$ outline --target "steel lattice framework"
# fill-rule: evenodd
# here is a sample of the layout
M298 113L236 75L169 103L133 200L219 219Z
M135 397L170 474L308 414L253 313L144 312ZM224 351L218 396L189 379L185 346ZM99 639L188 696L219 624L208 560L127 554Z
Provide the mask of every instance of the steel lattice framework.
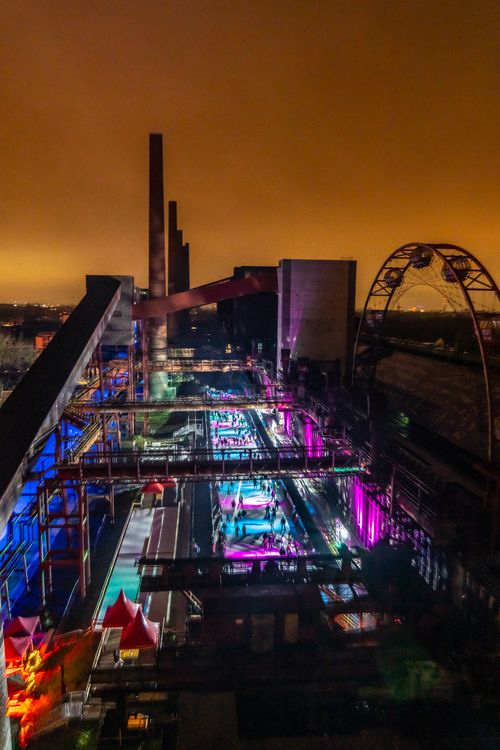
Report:
M413 287L423 285L433 288L440 294L455 313L465 312L470 315L475 335L483 372L488 428L488 460L493 460L500 426L500 408L498 394L493 393L491 373L490 350L494 332L500 330L500 294L497 284L481 262L468 251L456 245L443 243L433 244L415 242L406 244L398 248L385 260L370 288L359 323L356 339L353 372L353 382L360 378L373 385L377 363L376 353L382 342L384 326L388 311L396 306L403 295ZM364 343L369 345L371 357L362 356L361 347Z

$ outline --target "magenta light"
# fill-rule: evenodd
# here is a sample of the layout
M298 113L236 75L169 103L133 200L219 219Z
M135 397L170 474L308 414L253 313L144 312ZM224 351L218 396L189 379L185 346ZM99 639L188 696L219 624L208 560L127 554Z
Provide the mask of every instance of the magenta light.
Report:
M323 440L321 435L317 427L313 431L314 442L315 446L315 456L320 457L322 453L323 447Z
M384 496L381 492L375 497L358 478L354 478L352 486L352 503L351 510L357 531L357 535L365 546L370 547L377 543L383 534L384 530L384 514L382 508L384 505Z
M363 504L364 500L362 487L356 478L353 483L353 500L352 509L356 526L363 536Z
M253 548L240 549L235 547L227 547L224 556L227 559L235 560L240 559L257 559L260 557L279 557L279 551L276 549L267 550L257 545Z
M285 411L283 415L284 417L284 432L287 436L291 435L291 412L289 411Z
M245 496L243 500L243 506L240 505L239 508L247 509L261 509L264 513L265 507L269 504L270 500L269 497L260 496L258 497ZM230 497L221 499L221 506L226 513L232 511L231 503L232 497L231 495Z
M313 425L310 419L306 416L304 424L304 439L305 445L307 449L307 455L312 458L314 454L313 446L314 442L313 437Z

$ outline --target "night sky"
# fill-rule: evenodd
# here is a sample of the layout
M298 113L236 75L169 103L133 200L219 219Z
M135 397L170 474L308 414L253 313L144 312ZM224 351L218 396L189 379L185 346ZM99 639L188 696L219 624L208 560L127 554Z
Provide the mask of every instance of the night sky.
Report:
M166 198L179 201L179 221L191 246L193 285L228 275L235 264L274 264L282 257L358 259L358 302L384 258L399 245L412 240L456 242L477 254L500 283L500 3L481 0L325 0L174 0L81 0L4 0L0 5L1 178L0 183L0 301L76 302L84 291L84 273L131 273L144 286L147 278L148 132L164 133Z

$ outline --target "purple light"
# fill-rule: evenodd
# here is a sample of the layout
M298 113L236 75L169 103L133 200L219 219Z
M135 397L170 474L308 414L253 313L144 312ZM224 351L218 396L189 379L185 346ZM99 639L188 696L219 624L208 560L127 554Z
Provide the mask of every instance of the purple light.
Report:
M279 557L279 550L275 549L264 549L263 547L255 546L255 548L239 548L232 546L227 546L225 554L225 558L234 560L241 559L257 559L260 557Z
M227 483L220 490L219 500L224 520L226 524L226 543L225 557L232 560L241 559L254 559L264 557L280 557L279 552L280 541L282 536L287 540L288 532L292 532L294 551L292 556L296 556L295 549L302 551L302 546L298 540L297 533L292 521L288 517L284 533L281 533L281 517L284 508L279 508L274 524L274 531L276 539L274 546L265 548L262 543L262 534L271 532L271 523L264 517L265 507L272 503L272 496L262 492L260 488L260 482L255 488L252 481L243 481L240 486L236 486L234 494L227 494ZM235 533L234 513L240 510L253 511L255 515L243 518L238 522L239 530L239 537ZM246 528L246 534L242 537L243 524ZM232 507L232 500L236 500L236 508ZM243 500L243 504L238 503L240 496ZM225 520L230 513L230 521Z
M380 506L384 506L384 494L380 493L374 496L362 483L359 479L354 478L352 488L352 514L357 530L357 534L361 541L365 546L370 547L377 543L382 535L384 530L384 515Z
M287 436L291 435L291 412L287 410L283 412L284 422L284 432Z
M285 534L281 535L281 517L284 509L279 507L274 523L274 530L276 541L274 547L266 548L262 543L262 534L271 532L271 523L264 516L266 506L274 504L272 495L262 492L260 482L253 484L253 479L233 483L235 492L228 494L229 482L224 482L219 491L219 500L222 513L222 522L225 523L226 537L225 558L232 560L249 560L269 557L280 558L279 549L281 537L285 536L284 545L287 543L288 533L292 534L293 558L297 551L302 554L303 548L299 541L297 530L290 518L286 518ZM231 442L236 433L234 425L228 422L220 422L214 419L213 412L210 419L212 443L216 448L223 437ZM252 438L249 443L243 447L236 446L234 452L226 449L225 453L226 457L233 455L239 456L242 450L257 447L255 442ZM236 537L234 517L239 510L247 511L248 515L241 518L238 523L239 533ZM218 428L219 439L215 438L214 429ZM284 413L290 423L290 412ZM245 536L242 535L244 524L246 528ZM236 504L235 508L231 505L234 500ZM243 503L239 502L241 496Z
M269 496L265 496L259 493L255 489L256 495L245 493L243 500L243 509L262 509L263 512L266 506L271 502L271 498ZM222 495L220 498L221 506L226 513L232 511L231 502L234 496L226 495L227 496Z
M314 456L313 444L314 446L313 425L310 419L306 416L304 423L304 439L305 445L307 449L307 454L310 458Z
M362 489L357 479L355 479L353 485L353 507L354 519L357 527L359 531L363 533L363 504L364 498Z
M315 449L315 453L316 457L320 457L322 453L323 447L323 440L321 435L318 429L316 428L313 433L314 437Z

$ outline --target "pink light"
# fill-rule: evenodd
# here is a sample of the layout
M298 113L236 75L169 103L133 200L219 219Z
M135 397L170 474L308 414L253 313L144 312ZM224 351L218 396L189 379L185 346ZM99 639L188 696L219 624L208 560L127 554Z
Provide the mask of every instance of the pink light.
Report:
M290 435L291 433L291 412L289 411L285 411L284 414L284 431L285 435Z
M309 457L313 457L314 453L313 448L313 427L312 423L310 419L306 417L304 424L304 439L305 445L307 449L307 453Z
M314 437L315 447L315 455L316 457L320 457L322 452L323 446L323 441L320 433L318 429L316 428L313 433Z
M257 559L260 557L279 557L279 550L275 549L265 549L256 545L254 549L250 548L244 549L239 549L234 547L230 548L231 547L226 548L225 558L234 560L241 559Z
M379 541L384 529L384 515L379 505L384 503L384 495L380 494L374 497L362 483L357 478L353 481L352 498L352 506L351 510L358 532L360 539L366 546L371 547Z

